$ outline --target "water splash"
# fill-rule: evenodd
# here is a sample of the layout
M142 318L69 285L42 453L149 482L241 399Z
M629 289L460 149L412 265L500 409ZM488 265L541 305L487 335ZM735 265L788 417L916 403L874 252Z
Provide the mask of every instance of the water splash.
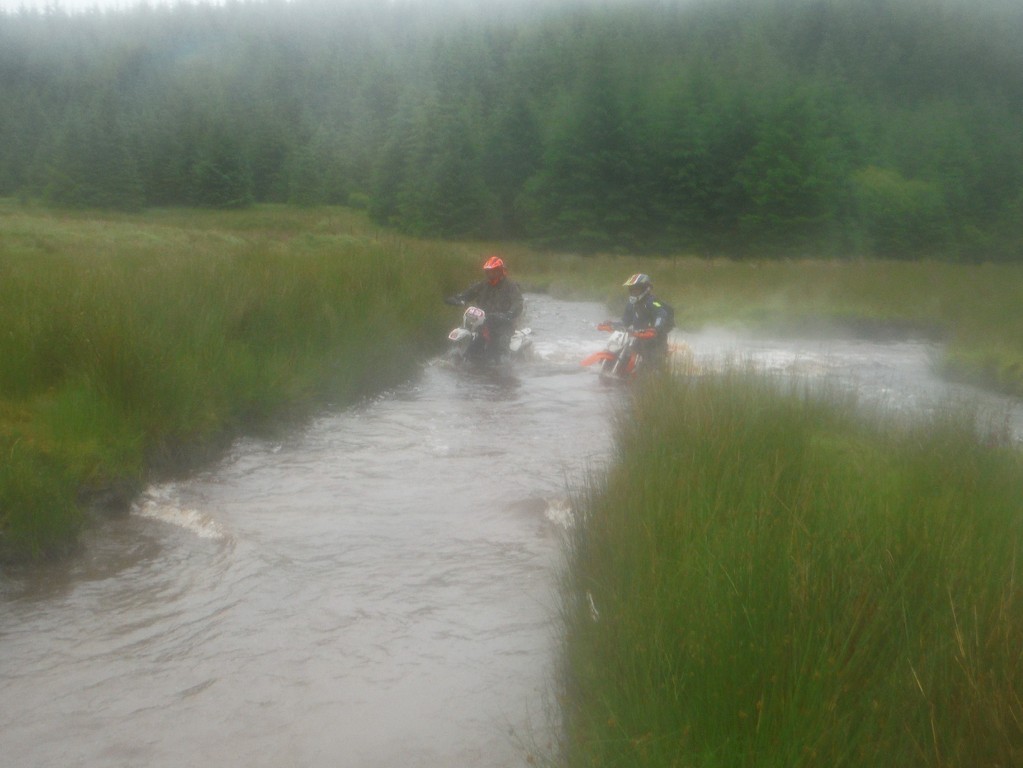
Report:
M133 507L132 514L138 517L157 520L187 530L200 538L219 540L226 538L222 527L208 515L195 509L182 506L175 484L150 487Z
M554 524L566 530L570 530L574 526L575 520L574 510L570 502L567 498L546 499L546 507L544 511L544 517Z

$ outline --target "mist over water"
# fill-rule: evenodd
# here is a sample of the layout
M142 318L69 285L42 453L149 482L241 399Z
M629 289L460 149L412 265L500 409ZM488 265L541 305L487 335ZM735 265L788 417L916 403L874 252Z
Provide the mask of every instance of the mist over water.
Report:
M132 10L142 6L153 8L164 7L172 7L180 4L191 5L203 4L216 6L224 3L220 0L0 0L0 12L15 13L24 10L38 12L49 12L54 10L65 13L76 14L97 11L121 11Z
M406 385L343 411L326 414L281 442L240 440L224 461L188 481L149 488L127 519L96 521L78 555L65 563L21 569L0 577L0 756L11 766L241 765L256 766L521 766L534 750L548 748L558 721L555 700L558 636L556 580L564 532L571 523L571 494L608 460L611 446L610 418L624 401L623 391L603 386L579 360L606 340L593 326L607 315L603 308L530 295L527 319L535 334L536 358L516 370L458 371L433 363ZM832 381L903 408L926 409L951 394L975 395L940 383L930 369L937 350L928 344L752 338L721 331L682 335L701 372L748 360L778 375ZM1020 434L1020 407L1010 401L987 397L985 407L1004 410Z

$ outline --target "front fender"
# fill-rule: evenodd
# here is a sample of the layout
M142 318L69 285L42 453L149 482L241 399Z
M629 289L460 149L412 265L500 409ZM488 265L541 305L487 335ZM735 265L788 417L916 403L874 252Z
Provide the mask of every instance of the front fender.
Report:
M603 360L612 361L616 359L615 355L605 350L603 350L592 354L583 359L580 364L583 366L588 366Z

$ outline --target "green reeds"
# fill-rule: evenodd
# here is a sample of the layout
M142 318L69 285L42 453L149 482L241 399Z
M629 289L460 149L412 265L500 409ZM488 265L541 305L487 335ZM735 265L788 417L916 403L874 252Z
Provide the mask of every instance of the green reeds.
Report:
M565 734L561 766L829 766L1020 765L1023 758L1023 595L1020 585L1023 532L1023 461L1017 452L976 431L968 413L915 424L883 413L866 414L848 398L793 387L786 391L764 377L732 372L721 376L657 382L642 391L633 410L618 421L616 458L607 476L595 481L575 533L565 584Z
M184 464L228 435L252 430L330 402L345 402L394 382L440 342L451 319L439 297L470 278L466 266L436 245L379 235L338 209L296 210L269 207L235 214L163 212L138 216L57 215L10 210L0 212L0 551L6 554L44 554L70 545L83 497L119 495L124 502L150 471Z

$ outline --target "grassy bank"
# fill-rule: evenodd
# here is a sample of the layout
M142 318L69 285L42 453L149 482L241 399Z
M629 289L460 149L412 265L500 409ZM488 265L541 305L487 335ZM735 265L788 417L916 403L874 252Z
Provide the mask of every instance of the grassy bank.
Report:
M781 391L765 379L737 373L657 384L642 392L630 417L618 420L615 462L607 476L595 481L575 536L566 580L565 743L559 766L879 766L1018 765L1023 759L1023 598L1021 572L1023 458L994 435L977 434L967 413L914 424L880 413L865 415L848 399Z
M426 350L436 349L451 318L438 298L470 278L464 259L451 256L450 248L385 235L365 225L364 217L338 209L302 210L266 207L231 213L165 211L133 216L34 212L9 205L0 209L0 478L0 549L5 555L46 554L70 546L85 503L124 504L149 474L191 462L232 434L258 429L326 402L345 402L403 377Z
M620 285L631 272L646 271L653 277L658 294L675 305L678 322L683 329L712 324L728 324L798 333L843 332L924 335L946 343L945 374L1017 395L1023 395L1023 265L1003 264L970 265L929 262L783 260L739 262L690 258L655 258L551 256L523 251L515 256L520 270L533 285L563 296L601 300L620 306L625 299Z

